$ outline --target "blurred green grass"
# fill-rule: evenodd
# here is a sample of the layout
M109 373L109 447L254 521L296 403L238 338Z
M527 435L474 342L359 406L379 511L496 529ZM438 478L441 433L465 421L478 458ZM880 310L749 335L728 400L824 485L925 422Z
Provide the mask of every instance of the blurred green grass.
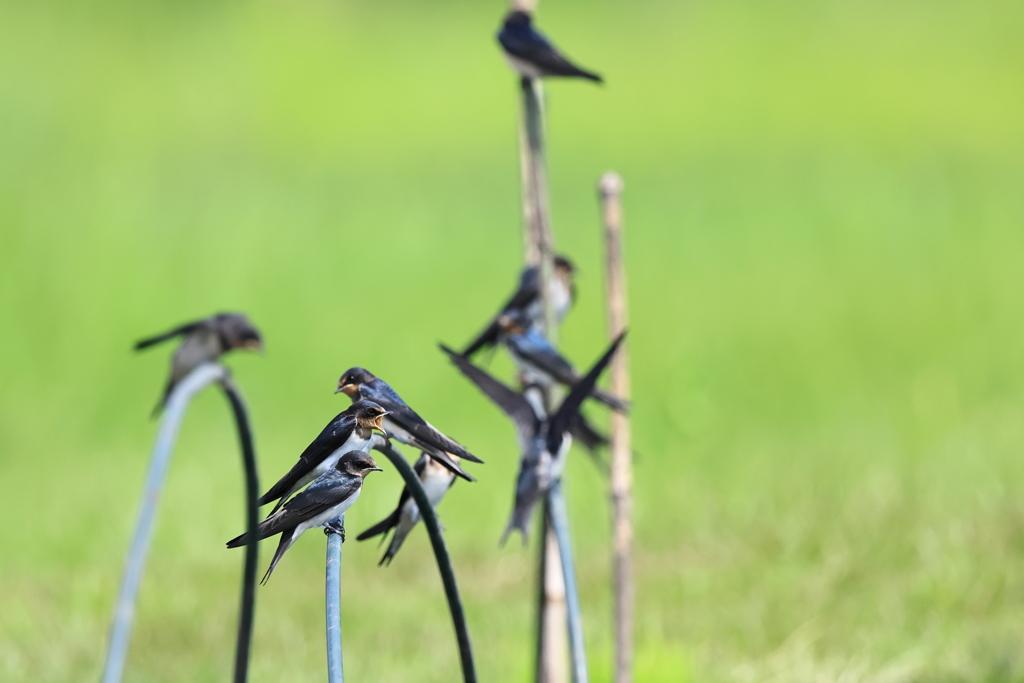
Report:
M593 184L612 166L625 175L637 461L638 681L1003 681L1024 679L1024 497L1024 323L1022 317L1024 225L1024 5L1009 1L727 2L545 3L540 24L582 63L606 73L608 86L556 82L548 88L551 190L557 242L580 263L580 302L561 334L567 353L584 366L604 343L601 252ZM362 363L393 383L413 405L488 461L474 486L459 484L441 508L467 604L482 680L527 680L531 666L532 551L495 545L510 502L515 456L510 427L444 363L433 342L463 343L510 289L520 260L515 84L492 43L500 3L7 3L0 7L0 495L8 510L0 537L0 679L63 682L98 677L110 609L155 426L146 419L166 371L166 353L130 354L132 339L222 308L247 310L266 333L268 354L230 359L252 407L264 480L281 471L345 400L330 394L341 370ZM241 556L221 549L242 524L240 465L223 398L203 395L187 418L165 497L128 663L131 681L224 680L230 668ZM422 533L416 533L391 568L378 570L373 546L345 544L345 665L352 680L453 680L458 664L440 587ZM299 542L258 598L253 680L323 680L322 541ZM594 679L609 680L610 638L605 483L585 458L572 455L570 499ZM372 478L348 525L358 530L386 513L397 495L398 478L389 472Z

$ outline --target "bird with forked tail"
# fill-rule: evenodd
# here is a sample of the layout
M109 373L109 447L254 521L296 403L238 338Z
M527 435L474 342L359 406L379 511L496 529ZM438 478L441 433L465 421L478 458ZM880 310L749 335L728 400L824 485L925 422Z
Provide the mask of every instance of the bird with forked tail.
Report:
M281 533L280 542L261 584L266 583L284 554L306 530L321 526L340 534L344 541L344 528L335 525L334 521L348 510L359 497L364 479L372 471L382 471L368 453L361 451L349 451L341 456L332 467L321 474L305 489L289 500L260 524L257 531L259 540ZM236 548L248 544L248 534L244 533L226 543L228 548Z

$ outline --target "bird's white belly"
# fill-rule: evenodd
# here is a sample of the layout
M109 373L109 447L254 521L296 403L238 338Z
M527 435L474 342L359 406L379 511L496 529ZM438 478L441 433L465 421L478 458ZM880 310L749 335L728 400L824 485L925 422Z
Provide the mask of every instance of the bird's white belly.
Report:
M409 432L399 425L385 417L384 422L385 429L388 435L403 444L415 446L416 439Z
M321 475L333 468L344 454L351 451L361 451L368 452L371 441L370 439L363 439L353 432L349 439L340 447L331 453L300 480L296 490L313 481Z
M512 68L522 75L532 79L540 78L544 75L537 66L503 51L504 56Z

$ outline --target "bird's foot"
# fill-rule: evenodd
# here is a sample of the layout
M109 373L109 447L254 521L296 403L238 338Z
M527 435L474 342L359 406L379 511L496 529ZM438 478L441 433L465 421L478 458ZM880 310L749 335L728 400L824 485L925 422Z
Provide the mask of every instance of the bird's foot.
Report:
M324 523L324 531L325 535L335 534L340 536L342 542L345 542L346 535L344 525L335 521Z

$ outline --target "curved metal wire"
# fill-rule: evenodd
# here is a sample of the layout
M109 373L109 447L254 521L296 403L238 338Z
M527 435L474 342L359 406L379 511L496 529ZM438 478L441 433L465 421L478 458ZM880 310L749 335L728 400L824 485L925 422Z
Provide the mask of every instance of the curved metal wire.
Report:
M246 523L248 538L245 553L241 602L240 606L233 679L234 683L245 683L247 679L253 627L258 558L258 514L259 480L253 439L247 409L239 390L226 372L221 385L231 405L239 435L245 473L246 505Z
M473 683L477 681L470 638L454 572L436 514L416 474L403 455L385 439L375 434L373 448L386 456L400 473L419 510L430 539L444 587L458 643L464 683Z
M224 377L226 372L223 366L207 363L196 368L177 385L169 398L161 419L156 442L152 454L137 521L130 545L118 594L101 683L120 683L127 654L138 591L145 565L152 536L153 525L175 441L186 410L193 397L207 385Z

